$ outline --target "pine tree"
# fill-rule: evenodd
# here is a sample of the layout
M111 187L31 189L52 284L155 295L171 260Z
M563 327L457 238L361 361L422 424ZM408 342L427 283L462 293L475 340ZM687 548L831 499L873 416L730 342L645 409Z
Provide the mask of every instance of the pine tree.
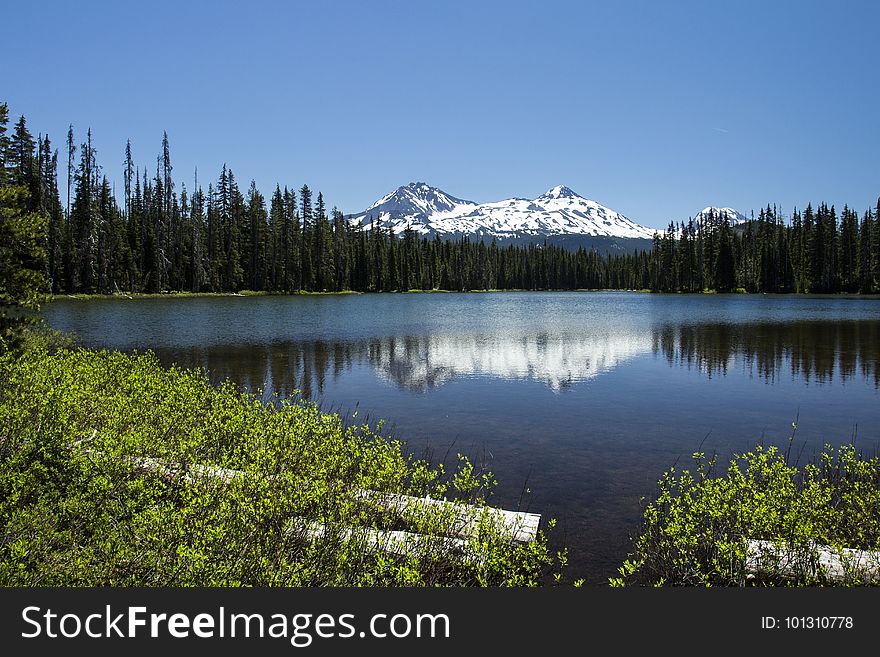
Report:
M207 245L207 282L211 291L218 292L222 290L222 273L224 269L223 258L223 242L220 210L218 208L221 193L214 190L213 185L209 183L207 201L207 235L206 239ZM221 176L220 187L225 189L226 182L225 177L225 167Z
M23 120L17 124L14 140L9 140L6 135L8 122L8 106L0 103L0 197L0 352L19 346L24 327L39 321L36 315L44 298L48 282L46 278L46 246L48 222L46 216L28 208L32 201L26 183L26 173L21 170L23 165L28 166L34 155L32 149L29 155L23 152L27 147L27 131Z
M143 200L139 168L136 167L134 176L135 186L127 220L128 238L129 248L132 254L132 259L130 277L132 291L141 291L145 288L143 275L144 269L143 236Z
M387 274L384 291L397 291L399 288L398 259L397 254L397 239L394 234L392 228L389 223L388 236L388 249Z
M821 227L814 214L811 204L808 204L803 215L804 247L804 256L805 266L804 270L805 292L813 292L819 290L821 285L822 257L824 252L821 243Z
M80 163L74 177L75 182L74 199L71 211L70 226L72 243L73 289L81 292L94 293L98 291L98 265L97 258L99 231L99 223L97 215L97 181L98 171L95 154L91 141L91 129L87 133L87 141L81 145Z
M283 289L288 292L302 289L301 285L303 279L300 247L302 242L300 217L297 207L296 193L286 187L283 194L284 200L284 224L282 240L282 248L285 260L285 276Z
M67 136L67 194L66 215L69 221L71 210L71 192L73 188L74 178L74 160L76 148L74 140L74 133L72 124L70 123Z
M195 177L194 192L192 198L189 217L190 221L191 239L189 289L193 292L199 292L205 284L207 277L206 255L207 251L207 236L205 212L205 199L203 191L198 185L197 171Z
M225 291L239 291L243 278L243 271L241 261L241 228L244 223L244 204L242 195L235 181L233 172L224 165L218 187L218 202L217 207L220 231L222 235L222 250L221 257L224 265L221 289Z
M863 294L871 294L874 289L874 274L871 248L873 241L873 223L870 211L866 211L863 216L859 227L858 254L858 260L856 268L858 283L858 291Z
M268 261L268 288L274 291L283 290L283 283L286 277L284 252L283 247L285 223L284 198L281 191L280 185L277 185L270 201L268 251L267 255Z
M332 214L333 220L332 224L333 236L333 290L341 291L351 287L350 280L350 265L351 255L349 249L349 229L342 212L334 207Z
M265 290L266 272L267 217L264 196L256 189L256 183L252 180L248 193L247 201L248 237L247 249L248 257L248 284L251 290Z
M301 232L298 251L301 265L301 277L298 289L303 290L314 290L314 279L312 250L311 246L313 229L313 213L311 191L306 184L300 190L300 204Z
M332 287L334 282L333 267L333 251L332 232L326 211L323 194L319 191L316 203L312 227L312 260L314 286L313 290L326 291Z
M46 245L47 251L47 267L46 274L50 293L56 293L61 292L64 272L65 221L58 190L57 170L58 150L53 150L47 134L41 141L39 161L39 176L41 184L41 201L39 205L39 213L48 218L48 232Z
M26 204L28 210L37 210L39 203L39 196L40 192L37 165L34 155L36 144L26 125L26 118L22 115L15 125L13 134L9 142L7 160L12 165L11 174L11 185L25 188L28 192Z
M8 105L5 103L0 103L0 187L5 187L9 185L10 181L12 164L8 161L10 153L9 138L7 134L9 117L8 110Z
M125 158L123 174L124 180L125 208L125 218L128 219L131 211L132 177L134 173L134 167L130 139L126 142L125 154Z
M857 215L845 205L841 215L841 220L838 259L840 287L843 292L858 292L859 282L857 276L857 261L859 230Z
M714 287L717 292L731 292L736 288L735 274L734 255L731 231L729 223L726 218L721 221L714 260Z

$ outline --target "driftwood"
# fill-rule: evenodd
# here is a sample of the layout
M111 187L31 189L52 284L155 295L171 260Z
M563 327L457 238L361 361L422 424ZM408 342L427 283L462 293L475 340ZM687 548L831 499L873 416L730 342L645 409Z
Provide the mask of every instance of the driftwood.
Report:
M746 571L755 574L772 574L789 578L806 577L812 579L824 578L830 582L836 582L857 579L863 582L880 582L880 551L837 548L816 543L796 544L788 544L765 540L748 540L746 546Z
M386 511L394 511L403 515L428 510L450 515L450 526L455 535L470 538L478 535L481 524L485 522L497 528L509 541L519 543L528 543L535 540L540 522L540 514L512 511L489 507L480 507L426 497L422 498L393 493L383 493L361 489L356 492L361 498L370 501Z
M301 535L311 540L318 540L328 537L337 537L342 541L361 540L366 547L373 548L383 552L400 556L414 556L419 557L435 554L442 554L449 559L459 561L478 561L482 558L469 542L463 539L444 536L435 536L395 530L379 530L368 527L344 527L333 530L322 523L301 518L293 518L287 533L294 535Z
M368 527L344 527L331 530L320 522L303 518L291 518L289 531L313 540L334 534L345 540L362 540L367 545L388 553L406 556L443 553L456 560L471 560L480 558L467 539L477 537L481 526L489 525L512 543L530 543L536 539L541 516L537 514L464 504L455 502L361 489L355 489L355 496L367 503L375 505L379 510L398 514L405 521L408 517L426 511L434 512L446 520L445 527L453 536L427 535L413 532L380 530ZM246 471L210 465L192 464L178 466L156 458L131 456L124 459L142 472L193 482L207 477L228 484L239 478L255 476Z

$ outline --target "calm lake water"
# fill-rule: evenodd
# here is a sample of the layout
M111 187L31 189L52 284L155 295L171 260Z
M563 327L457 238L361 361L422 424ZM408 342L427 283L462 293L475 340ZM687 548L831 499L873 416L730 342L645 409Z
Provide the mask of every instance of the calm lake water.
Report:
M799 421L794 447L806 461L826 442L840 444L853 440L866 452L878 451L880 434L880 300L824 297L520 292L514 293L428 294L55 301L44 312L51 326L77 333L86 345L124 349L153 349L164 362L203 367L216 379L229 377L253 390L290 395L297 391L331 409L385 419L391 432L421 456L428 448L438 460L461 451L489 467L500 479L495 504L521 508L559 519L553 542L570 547L571 575L603 583L624 559L640 518L640 497L653 495L658 477L674 463L684 464L699 447L725 458L760 443L787 445L795 418Z

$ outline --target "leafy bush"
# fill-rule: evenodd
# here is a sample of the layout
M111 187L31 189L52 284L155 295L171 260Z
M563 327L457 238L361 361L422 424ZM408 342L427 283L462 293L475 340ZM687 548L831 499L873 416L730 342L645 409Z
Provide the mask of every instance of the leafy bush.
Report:
M388 514L363 495L363 490L454 498L462 503L482 504L494 484L490 475L478 475L465 458L453 472L407 455L401 443L389 441L368 425L355 426L306 402L277 400L268 404L243 393L230 382L214 387L200 371L161 367L155 356L36 347L22 354L0 356L0 586L183 586L536 585L552 562L543 533L531 545L512 545L494 523L485 519L464 548L450 540L425 541L404 555L379 550L363 527L454 535L454 513L425 509ZM206 476L193 463L244 471L247 475L230 477ZM168 467L144 468L145 462Z
M880 458L863 458L851 444L836 449L827 444L815 462L800 468L787 464L785 456L776 447L758 448L732 459L725 476L714 476L715 460L700 453L694 454L695 468L677 474L673 468L660 479L657 497L646 506L640 535L634 541L634 551L619 570L621 577L610 580L615 587L631 584L669 585L736 586L751 584L778 585L867 584L867 580L854 571L840 582L830 582L822 568L802 567L794 573L781 562L756 574L748 566L746 540L751 539L771 541L782 551L802 551L805 558L798 562L816 565L816 547L824 545L845 560L847 548L874 550L880 548Z

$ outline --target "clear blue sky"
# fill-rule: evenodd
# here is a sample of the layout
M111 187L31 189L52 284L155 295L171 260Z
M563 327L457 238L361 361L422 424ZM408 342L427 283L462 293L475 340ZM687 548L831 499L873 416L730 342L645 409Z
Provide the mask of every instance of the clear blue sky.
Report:
M205 188L228 162L244 188L252 178L268 194L277 182L299 188L304 182L346 213L358 211L401 184L420 179L466 199L484 202L514 196L533 197L561 183L648 226L661 227L713 203L748 211L775 202L786 212L809 201L868 208L880 194L880 2L526 2L378 2L155 2L3 2L2 9L4 51L0 68L0 99L8 102L13 118L25 113L33 132L47 132L61 151L69 122L80 140L91 125L100 163L120 191L125 140L131 137L136 163L154 168L164 129L170 136L175 179L191 183L196 165Z

